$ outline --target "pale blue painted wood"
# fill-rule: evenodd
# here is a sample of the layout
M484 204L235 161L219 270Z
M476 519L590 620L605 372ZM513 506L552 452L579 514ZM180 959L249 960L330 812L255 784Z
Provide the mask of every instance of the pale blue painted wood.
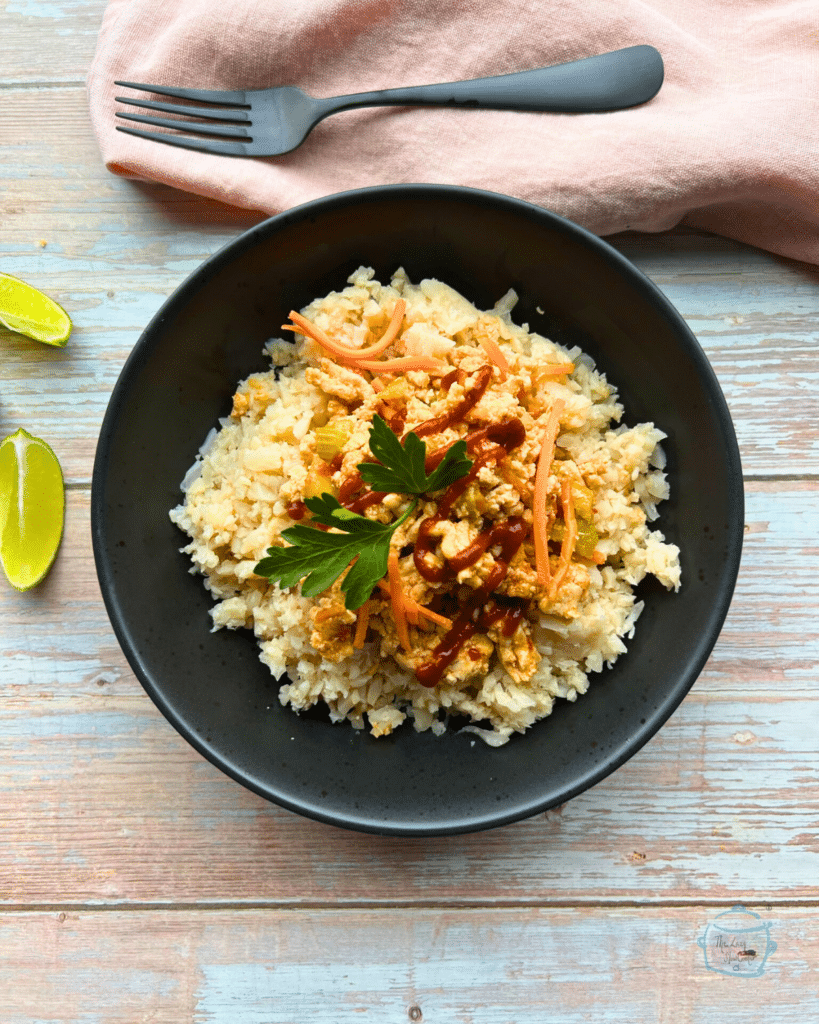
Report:
M138 252L130 263L111 269L111 257L125 259L127 235L107 235L110 257L83 255L80 259L59 253L7 253L0 263L5 271L22 276L53 294L69 311L76 329L66 349L59 352L0 331L0 343L6 356L7 383L0 415L0 428L15 429L18 424L57 442L65 440L68 479L88 482L92 452L88 443L96 438L108 398L129 351L170 292L205 258L239 230L202 237L194 235L186 259L170 258L152 249L150 261L140 260ZM734 417L746 474L812 474L819 463L819 419L816 415L816 390L819 385L819 343L809 333L804 316L787 309L764 330L745 335L726 323L736 305L726 296L721 307L715 298L711 314L716 324L699 337L717 373ZM691 308L703 309L704 301L694 285L678 299L678 305L696 330ZM32 396L39 393L44 379L49 379L49 404L32 403ZM84 393L83 405L77 408L76 393L78 382ZM781 415L787 405L789 416Z
M736 422L748 481L746 547L736 595L720 641L692 693L658 736L609 779L557 811L487 834L416 842L361 836L300 819L244 791L193 752L161 717L131 675L108 623L96 587L88 529L89 479L97 433L114 380L139 334L169 293L206 257L260 218L166 188L124 181L105 172L89 129L83 85L106 0L10 0L2 10L4 118L0 119L0 269L29 278L69 308L77 330L62 353L1 332L0 437L21 425L55 444L70 483L66 538L56 566L42 587L24 596L0 586L0 1018L17 1022L263 1024L434 1021L438 1024L655 1024L780 1024L819 1019L816 982L819 860L817 774L817 513L819 271L729 241L688 231L613 239L680 309L715 367ZM778 947L760 978L739 978L710 972L696 943L714 916L739 900L765 916ZM145 909L146 904L183 905L178 912ZM54 913L26 913L25 906L58 906Z
M68 81L80 84L84 81L88 66L95 50L97 36L107 0L7 0L0 13L4 41L0 85L23 83L56 83Z
M654 739L619 771L557 810L489 833L444 839L406 840L342 832L279 809L242 789L191 750L136 687L125 697L9 699L0 702L0 795L10 817L0 832L0 905L58 903L64 906L110 901L131 905L223 902L285 904L476 904L622 903L803 900L815 905L819 862L815 719L816 695L767 701L708 694L707 677Z
M750 906L733 914L756 931L721 936L735 945L718 945L717 928L730 903L707 908L535 909L416 911L411 917L389 910L304 912L245 911L109 913L104 915L23 913L0 920L0 944L12 954L0 967L0 980L25 973L35 987L6 989L7 1024L58 1019L64 1024L110 1021L195 1022L199 1024L330 1024L431 1022L441 1024L708 1024L715 1019L728 1024L790 1024L817 1019L819 994L810 982L819 949L817 919L807 910Z
M696 692L707 683L708 693L732 695L736 701L778 699L783 690L789 696L817 695L816 666L819 659L819 589L815 586L819 571L819 492L815 483L775 481L749 484L746 493L746 532L743 558L735 594L723 631ZM86 486L69 490L64 541L53 569L40 588L23 595L6 586L0 588L0 686L7 695L94 698L133 693L129 670L114 638L99 594L90 543L90 496ZM65 614L71 608L71 629L64 628Z

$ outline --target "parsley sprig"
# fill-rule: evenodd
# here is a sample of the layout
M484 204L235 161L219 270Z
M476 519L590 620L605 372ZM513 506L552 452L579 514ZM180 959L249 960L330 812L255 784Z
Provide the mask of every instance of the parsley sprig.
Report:
M300 524L284 530L281 535L291 546L268 548L267 554L254 568L255 573L288 588L303 580L301 591L304 597L314 597L332 585L353 562L341 585L347 609L356 610L369 598L374 587L387 573L390 544L395 531L413 512L420 496L442 490L469 472L473 462L466 455L466 443L461 439L450 447L437 467L428 475L425 468L426 444L411 431L402 443L381 417L376 414L371 425L369 447L377 462L360 463L357 468L362 478L374 490L415 496L414 500L394 523L382 524L346 509L329 492L303 501L312 515L311 524ZM325 532L319 526L334 528L340 532Z
M388 492L420 495L444 489L467 473L473 464L466 456L466 443L462 440L455 443L447 452L432 474L427 475L425 470L426 444L412 431L406 437L403 444L380 416L375 415L372 422L369 445L373 455L380 463L361 463L357 468L363 480L375 490Z

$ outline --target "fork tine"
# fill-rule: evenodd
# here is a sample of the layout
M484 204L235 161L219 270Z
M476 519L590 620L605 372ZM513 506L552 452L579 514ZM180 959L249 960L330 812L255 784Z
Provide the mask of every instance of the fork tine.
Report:
M197 90L121 81L114 81L116 85L183 99L234 106L249 106L246 100L246 92L239 91Z
M174 129L178 131L189 132L225 138L235 138L248 142L252 140L243 127L224 125L216 125L135 114L116 112L117 117L127 120L159 127Z
M228 121L234 123L249 122L249 117L245 109L237 108L221 110L202 107L187 106L180 104L167 103L145 100L138 100L117 96L116 101L127 105L187 116L201 117Z
M185 136L176 136L165 133L149 132L137 129L117 125L116 130L149 140L216 155L237 156L241 157L248 155L246 145L241 142L230 142L208 141L190 138Z

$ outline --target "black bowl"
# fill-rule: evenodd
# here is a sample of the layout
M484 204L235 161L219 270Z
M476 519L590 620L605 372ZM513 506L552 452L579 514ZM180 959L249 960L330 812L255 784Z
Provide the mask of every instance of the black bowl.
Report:
M359 190L317 200L263 222L221 249L175 291L141 336L116 383L102 427L93 474L92 533L99 580L112 625L136 676L168 720L197 750L234 779L271 801L315 819L369 833L440 836L498 826L559 805L608 775L635 753L672 714L700 673L723 625L737 576L743 533L743 490L737 441L726 404L711 367L683 319L650 281L608 244L559 216L505 196L458 187L405 185ZM314 714L298 715L278 703L277 686L260 660L250 631L209 633L211 598L179 549L186 540L167 515L181 499L180 482L211 427L228 412L237 381L270 366L261 351L293 309L344 285L349 274L363 263L385 281L400 264L414 281L431 276L452 285L481 308L489 308L512 286L520 297L514 318L562 344L580 344L619 389L629 424L652 420L664 431L672 498L661 506L660 528L681 550L683 588L676 595L647 580L638 590L646 605L628 649L612 669L591 677L590 691L575 703L558 702L552 715L496 750L470 734L418 734L407 724L381 740Z

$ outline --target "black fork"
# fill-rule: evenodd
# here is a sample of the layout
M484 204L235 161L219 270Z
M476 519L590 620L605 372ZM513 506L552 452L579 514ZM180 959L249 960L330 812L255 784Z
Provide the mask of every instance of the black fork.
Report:
M208 153L229 156L277 156L297 148L319 121L336 112L361 107L389 105L466 107L552 113L598 113L634 107L655 97L664 78L663 60L654 46L639 45L562 64L500 76L316 99L295 87L285 86L253 91L218 91L180 88L120 81L117 85L196 104L171 103L118 96L118 102L175 116L161 117L117 111L116 117L164 129L158 133L119 125L118 130L150 140Z

